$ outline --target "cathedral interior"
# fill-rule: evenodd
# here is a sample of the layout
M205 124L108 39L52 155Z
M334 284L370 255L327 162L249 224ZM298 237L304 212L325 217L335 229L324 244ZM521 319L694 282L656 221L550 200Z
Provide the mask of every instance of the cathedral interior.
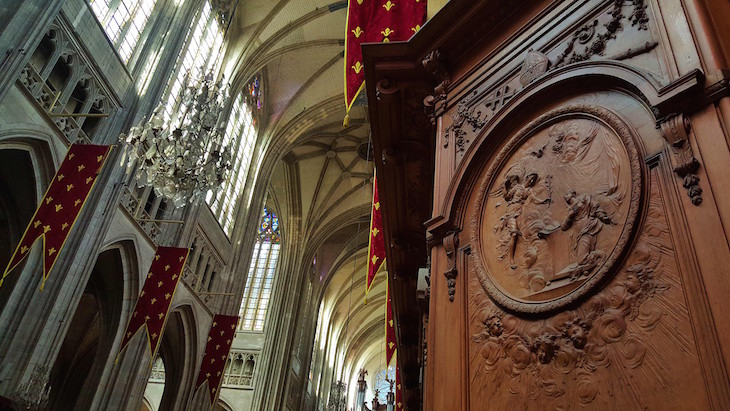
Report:
M7 268L0 283L0 410L350 410L730 409L730 190L730 4L725 0L481 0L0 0L0 143L0 266ZM170 292L160 296L159 335L148 317L132 332L147 287L169 285L150 281L162 251L158 247L185 248ZM365 2L375 14L418 8L420 24L383 30L367 24L359 62L351 66L346 44L361 35L347 17ZM200 383L219 315L238 317L217 380ZM63 168L78 146L106 146L94 172ZM85 180L85 198L53 206L52 193L69 192ZM374 231L383 242L382 266L370 284ZM361 91L348 101L348 71L364 76ZM379 231L370 219L375 209L383 216ZM47 209L53 224L40 222Z

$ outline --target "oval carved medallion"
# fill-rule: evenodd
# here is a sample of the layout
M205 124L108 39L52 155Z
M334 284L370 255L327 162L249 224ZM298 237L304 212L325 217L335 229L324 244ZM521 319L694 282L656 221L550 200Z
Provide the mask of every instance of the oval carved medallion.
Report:
M629 129L618 116L603 108L583 104L567 106L547 113L531 123L511 138L494 160L481 181L472 219L472 259L482 286L494 301L508 310L529 313L552 311L571 303L587 293L606 276L614 272L635 227L640 203L642 174L638 153Z

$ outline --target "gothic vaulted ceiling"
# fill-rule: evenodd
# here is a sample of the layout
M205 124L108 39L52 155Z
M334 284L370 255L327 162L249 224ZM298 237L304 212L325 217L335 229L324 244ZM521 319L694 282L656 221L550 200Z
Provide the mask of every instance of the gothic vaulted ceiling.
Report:
M346 360L345 368L357 367L373 359L382 343L384 329L382 304L385 298L384 286L373 291L373 304L362 305L367 247L364 241L368 229L373 167L361 157L366 155L369 129L366 106L356 103L351 112L349 126L344 129L343 60L346 1L318 0L240 0L232 19L228 34L230 41L225 60L225 69L235 87L240 87L257 74L261 78L264 106L259 124L266 152L259 174L269 179L269 201L279 212L287 241L293 242L303 265L310 264L315 255L323 270L320 296L333 312L331 324L322 325L337 328L335 335L345 332L352 337L341 342ZM359 227L361 240L354 239ZM348 326L346 318L350 311L351 319Z

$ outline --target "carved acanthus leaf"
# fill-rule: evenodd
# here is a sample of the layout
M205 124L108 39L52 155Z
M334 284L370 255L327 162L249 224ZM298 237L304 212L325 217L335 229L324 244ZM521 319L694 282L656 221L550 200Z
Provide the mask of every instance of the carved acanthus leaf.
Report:
M699 205L702 201L702 190L699 184L699 177L696 173L699 168L700 164L694 155L689 139L689 134L691 127L689 119L680 114L667 117L660 125L663 135L671 147L672 155L673 170L679 177L683 179L683 187L687 189L688 195L694 205Z

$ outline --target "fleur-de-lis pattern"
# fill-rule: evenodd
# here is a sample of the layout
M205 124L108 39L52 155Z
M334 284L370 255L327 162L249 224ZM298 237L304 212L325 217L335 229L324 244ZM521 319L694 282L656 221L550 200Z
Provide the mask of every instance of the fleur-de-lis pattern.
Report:
M362 43L400 41L408 40L420 27L425 21L426 15L426 0L358 0L349 2L345 51L345 92L346 106L348 113L357 95L362 89L365 76L361 47Z
M383 227L380 206L377 183L377 176L374 176L373 181L374 188L371 214L370 235L368 250L368 267L366 281L366 297L373 284L375 277L385 261L385 249L384 238L382 232Z
M386 339L386 365L390 365L391 362L395 354L397 345L396 340L396 335L394 325L394 318L392 309L392 305L391 296L389 291L389 287L386 282L386 331L385 335Z
M148 273L144 284L123 337L120 352L127 346L129 342L140 329L145 329L151 353L151 361L154 359L163 334L166 317L177 285L189 252L189 248L163 247L158 247Z
M228 358L232 343L234 338L239 317L216 314L213 319L207 340L206 349L201 365L196 384L196 390L207 381L210 398L211 409L216 402L217 393L219 393L225 365Z
M44 250L43 255L43 279L40 286L42 290L46 280L61 251L72 228L94 184L105 162L111 146L72 144L64 160L61 164L44 197L40 202L37 209L6 268L0 281L0 286L13 269L23 261L36 241L42 237Z

